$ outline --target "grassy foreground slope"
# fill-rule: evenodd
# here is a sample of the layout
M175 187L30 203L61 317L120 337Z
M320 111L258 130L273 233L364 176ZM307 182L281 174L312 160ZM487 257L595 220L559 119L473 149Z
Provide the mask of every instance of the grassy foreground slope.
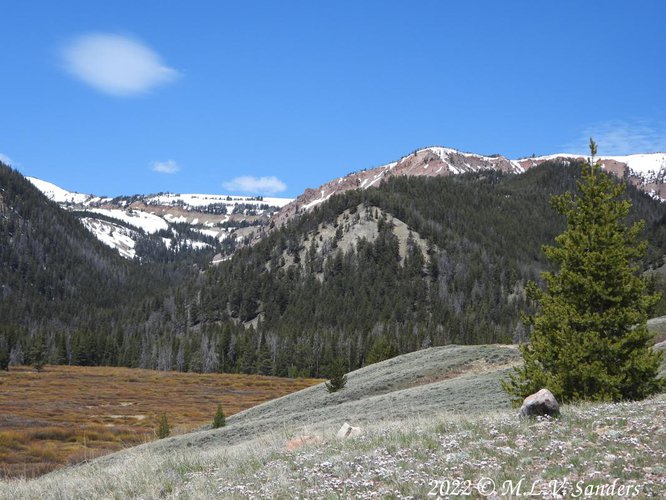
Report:
M491 478L500 497L508 486L515 488L523 475L522 493L534 486L547 492L552 479L572 494L580 487L598 487L609 482L638 489L642 497L666 495L666 399L664 395L635 404L564 406L562 419L520 422L498 382L520 358L516 349L510 346L446 346L412 353L349 373L347 388L330 396L321 384L230 416L224 429L202 431L143 445L72 468L63 469L32 481L8 481L0 484L0 498L214 498L278 497L283 498L427 497L429 492L454 497L454 480L465 481L456 487L470 490L472 498L479 498L478 487L489 488ZM334 435L344 421L364 428L361 436L339 441Z
M380 421L396 421L421 415L426 416L435 412L477 412L483 409L509 408L509 398L500 390L499 379L520 360L519 352L513 346L450 346L427 349L401 356L351 372L344 390L329 395L322 383L279 398L238 413L228 418L226 427L181 435L143 445L101 458L96 463L106 466L126 460L129 455L146 451L161 454L176 453L194 448L201 451L239 444L266 434L278 432L287 437L304 432L323 431L336 431L345 421L357 426Z

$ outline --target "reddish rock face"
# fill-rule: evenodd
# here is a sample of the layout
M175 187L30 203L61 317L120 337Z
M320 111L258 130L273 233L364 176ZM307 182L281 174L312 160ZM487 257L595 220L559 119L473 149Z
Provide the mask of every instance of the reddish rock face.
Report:
M378 186L386 179L395 176L425 176L429 177L442 176L489 169L518 173L523 171L522 167L517 163L501 156L486 157L468 153L463 153L452 149L437 147L432 147L417 151L393 163L353 173L341 178L333 180L321 186L317 189L306 189L302 195L279 211L274 217L275 226L279 227L303 210L307 210L324 201L334 194L342 193L351 189L365 189Z
M415 152L393 163L353 173L341 178L333 180L315 189L306 189L304 193L273 216L274 227L279 227L302 211L308 210L324 201L334 194L342 193L351 189L364 189L379 185L386 179L393 176L442 176L491 169L505 172L520 173L550 160L583 161L586 157L566 154L516 160L511 160L499 155L485 156L462 152L447 148L437 147L430 147ZM627 176L628 181L655 196L666 199L666 185L662 181L661 171L646 177L631 171L627 162L616 159L628 157L599 158L605 169L619 177ZM663 158L663 172L666 176L666 154L654 154Z

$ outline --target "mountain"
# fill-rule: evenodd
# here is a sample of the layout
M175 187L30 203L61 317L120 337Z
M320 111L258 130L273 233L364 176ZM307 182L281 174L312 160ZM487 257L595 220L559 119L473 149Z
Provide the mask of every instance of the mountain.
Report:
M123 196L112 198L72 192L40 179L28 177L29 181L50 199L79 217L86 228L105 244L117 250L121 256L128 258L148 258L147 249L154 249L159 245L172 252L181 252L187 250L208 250L215 256L214 261L218 262L233 252L236 246L252 239L256 228L268 224L270 216L293 200L284 198L252 197L205 194L182 194L162 193L150 195Z
M52 330L67 330L70 336L73 330L87 327L98 328L100 316L127 303L127 297L135 297L134 292L145 293L149 281L141 279L141 274L115 253L99 242L69 213L62 210L43 195L19 173L0 163L0 292L0 355L10 349L19 361L30 344L29 339Z
M133 365L141 356L139 337L144 336L157 336L163 326L151 313L158 307L169 319L169 325L174 329L176 289L199 275L202 269L209 266L212 253L187 251L160 256L159 251L169 252L161 241L154 249L152 240L142 233L136 244L138 252L152 258L126 259L101 241L86 228L87 221L79 216L79 212L63 209L56 203L50 200L20 173L0 162L0 299L0 367L4 368L10 359L14 363L31 363L38 352L47 362L81 365ZM182 234L189 235L187 227L178 228ZM135 339L125 344L122 338Z
M646 192L656 199L663 201L666 200L666 153L650 153L646 154L636 154L620 156L600 156L596 158L601 164L605 170ZM539 165L547 161L557 160L562 161L582 161L586 159L581 155L563 154L545 156L522 159L517 161L520 166L526 170Z
M44 330L49 362L64 360L76 364L105 364L168 370L244 372L288 376L326 376L339 358L351 369L398 354L434 345L523 341L527 334L519 315L534 306L525 297L525 285L549 267L540 248L562 231L564 222L549 205L551 195L575 190L580 173L579 162L571 159L545 160L520 174L520 164L497 157L458 156L443 148L440 153L421 152L384 171L425 172L433 167L415 169L421 158L440 159L431 176L382 174L369 190L360 178L357 188L335 193L277 224L252 227L265 229L253 245L235 248L216 266L210 266L213 249L172 252L163 241L175 230L180 238L191 239L196 228L184 223L169 223L166 216L186 213L190 222L208 214L190 208L194 196L161 195L175 204L142 195L117 199L69 198L65 192L62 211L14 171L13 178L33 207L32 219L55 218L74 230L59 232L77 236L75 246L106 250L98 260L116 258L107 267L112 277L124 272L115 282L90 270L91 279L73 287L72 301L26 308L35 292L20 266L10 265L10 278L16 284L26 283L19 308L10 300L0 304L8 311L20 311L13 321L38 326L13 338L8 347L13 349L19 337L34 343L35 333ZM645 219L649 251L641 264L643 271L662 266L666 247L666 205L630 185L626 195L634 203L630 220ZM57 241L57 266L47 266L48 273L39 272L40 260L29 256L25 267L47 285L74 270L76 275L87 272L85 266L61 259L68 242L54 239L47 226L34 235L41 252L51 258L50 241ZM138 259L121 259L84 228L96 220L115 224L117 241L121 230L141 232L134 246ZM30 255L30 247L10 239L13 255ZM450 172L457 168L458 175L442 175L444 159ZM481 167L493 161L494 171Z
M137 242L147 235L153 235L152 244L147 246L154 249L157 242L172 252L207 249L214 254L213 262L218 263L228 258L237 249L264 238L273 228L281 226L298 214L312 209L333 196L350 190L376 187L387 179L397 176L436 177L491 170L509 173L521 173L549 161L558 161L564 164L586 160L583 156L564 153L512 160L497 154L488 156L463 152L450 148L435 146L421 149L388 164L355 172L328 182L316 189L307 188L297 199L203 194L163 194L122 196L113 198L67 191L49 182L31 177L27 178L45 195L65 208L76 212L86 227L103 242L115 249L125 258L147 258L140 250L137 256ZM657 199L666 199L666 153L597 157L608 171L647 192ZM179 234L187 227L188 235Z
M432 345L513 342L525 340L527 333L519 316L534 306L524 295L527 280L539 280L540 272L550 269L540 249L564 229L564 221L549 205L551 195L575 190L581 167L575 161L546 161L520 175L492 169L446 176L392 176L372 189L352 189L329 197L271 232L252 247L241 249L228 261L202 275L198 286L188 292L189 326L205 333L206 344L217 352L214 365L226 369L281 375L296 373L325 376L337 357L342 357L350 369L393 355ZM626 196L634 203L630 221L645 219L649 250L642 264L644 270L661 266L666 248L666 205L630 185Z
M309 210L333 196L354 189L366 189L373 186L377 186L389 178L396 176L407 176L430 177L455 175L484 170L493 170L511 173L521 173L549 161L559 161L563 163L585 161L584 156L564 153L545 156L511 160L500 155L485 156L477 154L463 152L449 148L435 146L418 150L391 163L374 168L361 170L333 180L315 189L306 189L304 193L287 205L274 216L275 225L280 226L295 215L305 210ZM666 199L666 153L653 153L622 156L602 156L597 158L608 171L621 178L625 178L632 184L660 199Z

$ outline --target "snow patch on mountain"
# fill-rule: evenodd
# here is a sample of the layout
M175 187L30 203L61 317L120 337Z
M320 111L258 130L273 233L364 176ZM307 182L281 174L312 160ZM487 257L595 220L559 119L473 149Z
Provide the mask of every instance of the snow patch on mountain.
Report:
M32 177L27 177L28 180L38 189L50 199L58 203L63 203L84 204L94 197L90 195L68 191L56 185L46 181Z
M146 204L175 205L184 205L194 207L202 207L214 204L222 204L232 208L239 204L256 205L254 206L267 205L280 208L293 200L288 198L260 197L262 198L224 195L200 194L179 194L165 193L167 194L151 195L145 197Z
M323 189L321 192L321 197L311 202L304 205L304 209L308 210L312 208L316 205L320 204L324 202L334 194L334 192L332 192L327 195L325 195L325 191Z
M123 210L109 209L90 209L91 212L96 213L117 219L141 229L147 233L152 234L161 230L165 230L169 228L169 225L163 218L153 214L141 211L131 210L127 211Z
M98 219L90 218L80 218L82 224L104 244L118 251L121 256L132 260L136 255L135 248L135 238L139 237L135 231L114 223Z
M651 154L638 154L622 156L605 156L598 158L603 162L606 160L614 160L618 162L627 164L631 174L638 176L646 182L654 182L663 180L666 173L666 153L653 153Z
M661 182L666 176L666 153L648 153L641 154L606 156L601 156L595 157L604 167L611 162L627 165L630 174L640 178L644 183ZM517 160L515 162L529 167L537 165L545 161L566 158L578 160L586 160L588 156L566 153L558 153L554 154Z
M198 250L206 248L211 247L211 245L207 243L199 241L189 240L190 239L186 240L185 244L190 246Z
M195 228L194 230L204 235L212 237L218 239L219 241L223 241L229 237L229 233L221 229L205 229Z

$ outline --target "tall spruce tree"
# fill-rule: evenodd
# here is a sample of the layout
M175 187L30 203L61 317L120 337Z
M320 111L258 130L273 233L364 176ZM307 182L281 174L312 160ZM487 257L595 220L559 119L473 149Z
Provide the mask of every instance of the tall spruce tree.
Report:
M555 239L556 245L543 247L547 258L560 269L555 273L542 273L547 288L543 291L533 282L528 285L528 296L539 303L538 313L525 319L532 328L530 342L521 346L524 363L503 385L505 390L519 402L526 396L544 387L549 388L560 401L591 400L611 401L641 399L657 392L663 384L657 377L662 355L652 349L653 337L646 328L648 309L657 302L658 296L647 294L645 280L639 275L639 262L646 249L646 243L638 238L644 226L642 221L629 226L625 222L632 204L623 197L624 185L612 179L594 160L597 145L590 139L592 159L584 166L576 197L569 193L552 197L552 206L567 219L567 229Z

